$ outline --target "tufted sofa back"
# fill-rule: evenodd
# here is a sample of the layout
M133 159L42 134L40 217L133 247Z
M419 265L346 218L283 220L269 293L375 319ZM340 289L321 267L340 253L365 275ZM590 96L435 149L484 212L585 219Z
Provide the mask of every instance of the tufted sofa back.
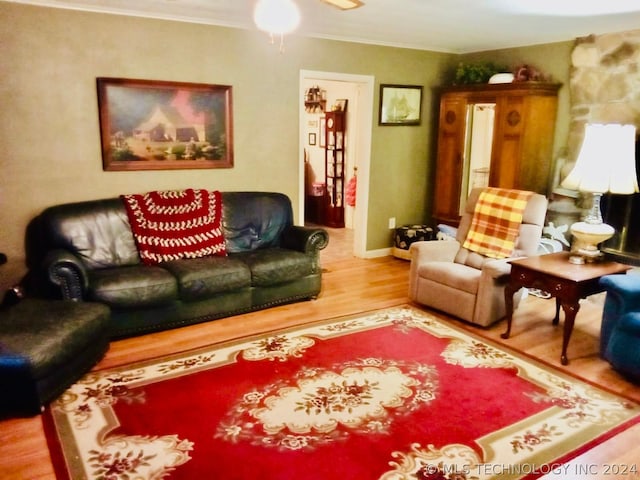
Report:
M120 198L107 199L63 204L50 207L43 211L37 220L37 229L33 234L39 236L38 247L43 252L53 249L67 250L79 256L87 269L96 269L139 264L140 260L125 208ZM227 252L234 253L279 245L282 232L293 224L293 214L290 200L286 195L275 192L222 192L223 214L223 223Z

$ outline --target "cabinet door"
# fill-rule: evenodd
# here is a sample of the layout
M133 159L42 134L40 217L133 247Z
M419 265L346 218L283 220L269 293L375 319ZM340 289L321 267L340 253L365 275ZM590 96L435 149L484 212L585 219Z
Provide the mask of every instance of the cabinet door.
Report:
M547 194L551 186L550 181L552 177L553 151L555 124L557 113L557 95L537 95L526 97L523 109L524 122L526 126L526 133L523 135L517 188L534 191L543 194Z
M525 124L525 116L524 112L525 98L521 96L504 96L497 100L497 109L496 127L494 131L494 140L492 150L492 158L490 172L489 185L493 187L508 188L519 188L520 170L520 160L522 156L523 136Z
M547 193L553 154L553 145L557 104L557 95L553 94L529 94L525 92L521 95L510 95L499 98L497 108L498 114L494 139L490 175L490 186L528 190L543 194Z
M436 163L436 176L434 184L434 215L435 221L450 224L457 224L459 220L459 200L460 196L466 122L466 101L464 97L456 95L443 95L440 108L437 158Z

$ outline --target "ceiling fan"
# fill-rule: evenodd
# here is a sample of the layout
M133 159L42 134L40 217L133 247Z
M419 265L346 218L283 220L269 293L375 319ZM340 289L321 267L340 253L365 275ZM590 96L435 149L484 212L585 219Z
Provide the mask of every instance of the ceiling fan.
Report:
M320 0L323 2L333 6L342 10L348 10L360 7L365 4L359 0Z

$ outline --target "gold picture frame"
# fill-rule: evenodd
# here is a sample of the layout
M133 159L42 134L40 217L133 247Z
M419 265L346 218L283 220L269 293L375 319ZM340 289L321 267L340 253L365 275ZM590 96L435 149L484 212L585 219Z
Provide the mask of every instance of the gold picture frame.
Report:
M101 77L97 79L103 171L165 170L186 169L233 168L233 135L232 86L178 82Z

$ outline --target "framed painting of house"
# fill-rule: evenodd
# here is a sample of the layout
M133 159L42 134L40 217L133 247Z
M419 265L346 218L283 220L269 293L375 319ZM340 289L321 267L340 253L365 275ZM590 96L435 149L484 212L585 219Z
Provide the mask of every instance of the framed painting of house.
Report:
M101 77L97 79L98 99L103 167L105 171L164 170L182 169L233 168L232 86Z

